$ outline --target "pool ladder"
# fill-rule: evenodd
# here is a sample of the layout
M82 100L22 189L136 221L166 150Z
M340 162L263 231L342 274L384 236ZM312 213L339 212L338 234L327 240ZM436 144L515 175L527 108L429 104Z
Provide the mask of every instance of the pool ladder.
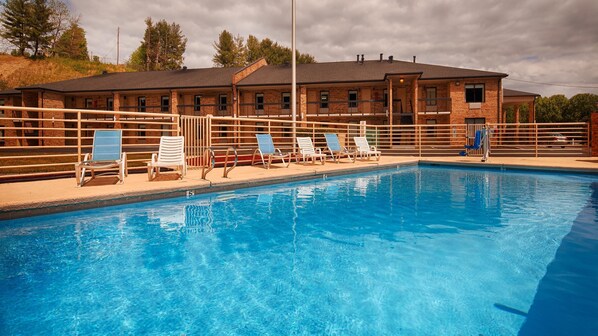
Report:
M205 164L202 165L202 179L206 179L207 174L212 170L213 170L216 164L216 158L215 151L226 151L225 156L223 176L225 178L227 178L230 171L231 171L237 166L238 160L238 155L237 150L233 147L208 147L204 152L204 156ZM228 167L230 154L231 150L234 154L234 162L232 166Z

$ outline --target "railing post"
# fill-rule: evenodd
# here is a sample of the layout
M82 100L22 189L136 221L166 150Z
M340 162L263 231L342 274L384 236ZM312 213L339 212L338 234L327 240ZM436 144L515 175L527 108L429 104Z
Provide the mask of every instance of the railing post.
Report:
M538 157L538 124L536 123L534 123L535 139L535 157Z
M419 151L419 157L423 156L422 155L422 151L421 136L421 126L417 125L414 127L416 127L415 131L417 132L418 145Z
M81 158L82 153L82 149L81 148L82 144L81 133L81 111L78 111L77 114L77 152L78 162L81 162L82 160L82 156Z

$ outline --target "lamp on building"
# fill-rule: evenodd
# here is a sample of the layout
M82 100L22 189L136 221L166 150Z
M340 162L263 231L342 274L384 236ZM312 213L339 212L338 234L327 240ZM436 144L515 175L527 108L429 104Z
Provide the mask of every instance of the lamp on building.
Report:
M459 86L460 85L460 81L457 80L455 83L456 86Z
M403 84L401 83L404 83L404 78L402 77L400 77L399 82L399 83Z

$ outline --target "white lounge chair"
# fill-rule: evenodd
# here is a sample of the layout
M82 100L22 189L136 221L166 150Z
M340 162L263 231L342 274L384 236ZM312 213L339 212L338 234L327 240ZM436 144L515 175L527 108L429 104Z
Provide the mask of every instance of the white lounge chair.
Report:
M262 162L265 168L269 169L271 165L273 159L281 159L283 164L286 167L288 167L290 163L290 153L283 154L280 149L274 147L272 138L270 134L256 134L256 138L258 143L258 148L254 152L252 159L252 165L254 165L255 161L256 154L259 153ZM288 158L289 162L287 163L285 162L285 158ZM266 158L268 162L266 163Z
M156 178L160 173L160 168L173 168L179 172L181 180L186 174L187 168L184 150L184 136L162 136L160 139L159 154L153 153L151 160L148 164L148 180L150 181Z
M357 154L361 157L368 157L368 161L373 154L375 156L377 161L380 161L381 151L378 151L376 147L374 146L370 146L368 142L366 137L354 137L354 141L357 147Z
M100 171L113 170L118 167L118 178L120 183L124 183L124 177L128 175L127 170L126 153L122 153L122 130L95 130L94 135L92 153L86 153L83 161L76 163L75 168L77 186L82 186L85 182L85 174L88 169L91 173L91 178L95 178L95 172Z
M299 153L296 158L297 163L301 157L304 163L306 163L306 160L311 159L314 165L318 158L324 166L326 159L327 155L318 148L314 148L312 141L310 137L297 137L297 142L299 149Z

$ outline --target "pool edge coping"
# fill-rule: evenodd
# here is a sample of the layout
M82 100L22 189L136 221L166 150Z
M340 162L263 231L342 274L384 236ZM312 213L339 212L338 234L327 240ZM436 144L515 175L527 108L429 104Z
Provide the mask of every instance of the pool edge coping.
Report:
M368 166L346 168L330 171L316 171L286 176L259 178L259 179L230 182L211 183L200 186L190 186L150 191L143 191L117 195L110 194L99 197L95 196L73 199L22 204L11 206L0 210L0 220L8 220L74 211L163 199L180 197L184 196L226 191L291 182L302 181L321 178L325 176L337 176L391 169L396 167L421 166L473 167L472 168L524 170L551 172L560 172L598 174L598 169L588 168L568 168L552 166L539 166L483 162L454 162L438 160L421 159L405 162L379 164Z
M296 174L288 176L270 177L242 181L211 183L199 186L189 186L151 191L145 191L122 194L108 194L100 197L94 196L72 199L22 204L10 206L0 210L0 220L9 220L74 211L91 209L95 208L128 204L132 203L187 196L234 190L291 182L295 182L322 178L326 176L337 176L390 169L403 166L418 166L418 160L408 162L379 164L369 166L345 168L331 171L316 171Z

